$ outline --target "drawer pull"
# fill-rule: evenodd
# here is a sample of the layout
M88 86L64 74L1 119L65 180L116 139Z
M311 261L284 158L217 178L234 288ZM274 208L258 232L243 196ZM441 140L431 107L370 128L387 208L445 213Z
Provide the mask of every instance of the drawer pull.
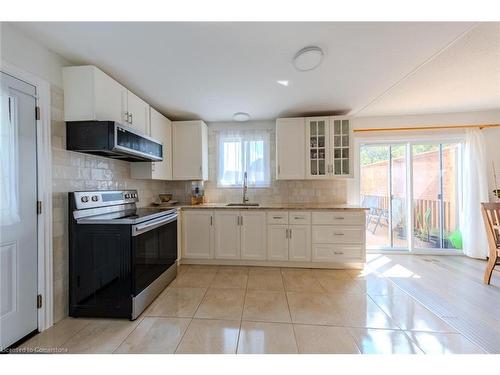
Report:
M284 217L280 216L273 216L273 219L281 219Z
M334 233L335 236L342 236L345 234L343 233Z
M342 217L336 217L333 219L338 220L343 220L346 218Z
M302 220L306 218L302 217L295 216L294 219L299 220L299 219Z
M345 253L341 251L335 251L334 254L337 255L342 255Z

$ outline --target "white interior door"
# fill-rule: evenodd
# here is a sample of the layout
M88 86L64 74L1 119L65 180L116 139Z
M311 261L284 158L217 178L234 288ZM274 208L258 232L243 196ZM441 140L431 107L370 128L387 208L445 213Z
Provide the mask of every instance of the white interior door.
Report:
M35 97L36 93L35 87L0 72L1 91L0 128L0 291L0 351L37 329L37 309L36 305L37 287L37 221L36 212L37 190Z

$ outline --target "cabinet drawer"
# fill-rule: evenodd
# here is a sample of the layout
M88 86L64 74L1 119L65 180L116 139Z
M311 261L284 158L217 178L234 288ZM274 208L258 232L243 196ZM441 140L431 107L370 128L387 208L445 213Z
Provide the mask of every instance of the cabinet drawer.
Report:
M327 211L323 212L312 212L312 224L315 225L364 225L365 220L365 216L364 212L357 212L335 211Z
M336 244L364 243L364 228L362 227L331 226L312 226L312 242L325 244L329 243Z
M311 221L311 214L310 212L298 211L290 211L288 215L289 219L289 224L299 224L297 225L304 224L309 224Z
M268 211L267 214L267 223L270 224L288 224L288 211Z
M317 261L343 262L347 261L364 261L364 249L362 245L347 245L325 244L314 244L313 247L312 261Z

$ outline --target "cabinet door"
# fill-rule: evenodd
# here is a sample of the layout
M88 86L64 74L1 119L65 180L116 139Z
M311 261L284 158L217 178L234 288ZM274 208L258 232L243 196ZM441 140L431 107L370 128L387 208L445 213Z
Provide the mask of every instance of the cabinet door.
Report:
M307 170L306 177L312 179L325 179L330 177L331 164L329 150L329 117L313 117L306 119L306 172Z
M289 260L294 261L311 261L311 225L291 225L289 228Z
M172 178L172 128L171 121L151 107L151 137L161 141L163 144L163 161L159 162L151 162L152 174L152 179L171 180Z
M144 101L134 94L132 92L128 91L127 101L128 105L128 111L130 115L130 121L129 125L143 133L149 136L150 132L150 111L149 104Z
M305 179L305 165L306 161L305 148L305 118L283 118L276 120L276 180L297 179Z
M110 77L95 67L95 79L94 83L95 99L95 114L96 120L109 121L114 121L122 124L126 124L127 120L126 116L128 99L127 94L128 90Z
M173 180L204 180L208 179L208 134L206 124L202 121L180 121L172 123L173 167Z
M190 258L194 258L209 259L214 257L213 244L213 226L214 220L212 211L198 210L194 210L190 211L185 211L182 213L183 253L183 257Z
M332 175L337 176L348 176L352 175L351 158L352 160L351 149L351 133L350 120L347 118L332 117L330 121L330 136L331 162L333 166L331 170Z
M215 259L240 259L240 238L239 211L235 210L227 210L223 211L215 211L214 223L215 225Z
M266 260L266 213L258 211L241 211L240 214L241 238L241 259Z
M288 232L288 225L268 225L267 241L268 245L268 260L288 260L288 240L287 236Z

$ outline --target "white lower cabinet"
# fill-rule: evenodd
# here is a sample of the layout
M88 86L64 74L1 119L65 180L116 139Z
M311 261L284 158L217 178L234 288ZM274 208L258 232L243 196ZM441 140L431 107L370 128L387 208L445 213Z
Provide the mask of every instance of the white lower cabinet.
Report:
M310 212L286 212L288 211L280 212L271 211L267 213L268 233L268 260L299 261L307 262L311 260L311 239ZM289 224L287 223L306 223L304 224Z
M285 261L288 260L288 225L278 224L273 225L268 225L267 236L268 234L267 244L268 242L268 247L267 252L268 260L274 260L278 261L281 260Z
M220 211L215 211L215 259L233 259L262 260L266 260L266 235L265 212L255 211L222 210Z
M214 221L215 219L215 259L240 259L240 216L239 211L227 210L223 210L219 211L215 211Z
M310 225L290 225L289 230L289 241L288 260L293 261L302 261L306 262L311 260L311 229Z
M206 259L210 259L214 257L214 214L212 211L200 210L191 210L182 212L182 235L183 257L187 258Z
M240 211L240 227L241 259L254 260L266 260L266 216L265 212L253 210L251 211Z
M339 210L311 212L299 210L223 209L208 210L204 209L185 209L182 215L182 256L189 260L209 260L212 264L219 260L225 260L224 264L243 264L264 265L266 261L273 262L283 262L282 266L291 265L321 267L321 263L333 267L344 264L359 264L365 262L365 215L363 211L346 212Z

